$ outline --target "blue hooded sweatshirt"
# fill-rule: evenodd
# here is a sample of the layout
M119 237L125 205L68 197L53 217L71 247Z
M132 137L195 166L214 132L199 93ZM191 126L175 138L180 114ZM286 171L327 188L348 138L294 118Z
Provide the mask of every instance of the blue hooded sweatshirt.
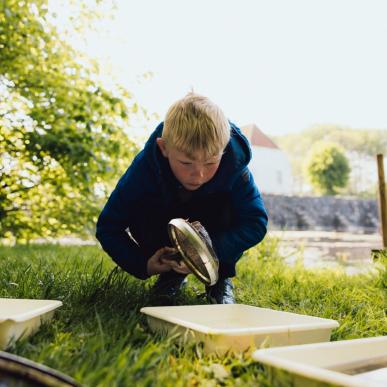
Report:
M194 191L186 191L172 173L168 161L160 152L156 140L162 134L163 124L162 122L151 135L143 149L135 158L114 189L100 215L97 224L96 236L103 248L121 268L140 279L147 279L147 261L158 249L171 244L168 240L167 224L170 219L177 217L187 218L191 221L199 220L207 228L220 264L220 277L231 277L235 275L235 266L244 251L260 242L265 236L268 219L260 193L247 166L251 158L251 151L248 141L237 127L231 123L231 137L222 157L218 170L212 179ZM144 235L144 229L149 234L144 244L138 243L136 236ZM227 221L217 221L228 212L232 215ZM197 203L189 210L184 210L185 203ZM213 210L212 220L205 216Z

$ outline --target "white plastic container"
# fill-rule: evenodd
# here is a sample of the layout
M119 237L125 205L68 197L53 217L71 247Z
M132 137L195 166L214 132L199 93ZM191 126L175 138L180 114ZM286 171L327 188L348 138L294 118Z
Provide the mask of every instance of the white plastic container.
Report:
M316 386L329 384L352 387L376 387L387 386L387 336L371 338L348 340L334 342L302 345L296 346L257 350L252 354L255 360L271 367L275 385Z
M55 309L62 305L62 301L48 300L18 299L0 298L0 349L6 348L10 341L25 337L35 332L39 327L43 321L47 321L52 318Z
M157 307L143 307L141 312L146 314L150 328L154 331L175 335L185 342L192 341L204 343L204 353L214 353L221 355L228 351L237 352L242 352L251 348L267 347L329 341L332 329L338 327L338 323L332 320L239 304L224 304L222 305L200 305Z

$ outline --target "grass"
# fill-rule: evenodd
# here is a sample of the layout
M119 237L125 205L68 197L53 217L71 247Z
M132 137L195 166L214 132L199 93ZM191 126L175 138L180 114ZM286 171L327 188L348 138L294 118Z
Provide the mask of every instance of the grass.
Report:
M192 346L183 349L174 345L170 338L151 334L139 309L150 302L148 291L154 280L139 281L119 270L115 270L112 261L96 246L63 247L55 245L33 245L29 246L0 247L0 297L56 299L63 301L63 306L58 309L52 323L44 326L32 337L12 344L7 350L57 369L71 376L84 385L93 386L171 386L240 386L252 385L271 386L269 373L259 364L252 361L248 354L219 358L204 355L200 346ZM338 340L386 335L386 298L387 274L382 263L374 273L349 276L337 270L306 270L301 262L291 267L285 264L278 255L277 240L268 238L263 244L248 251L238 265L238 276L235 280L237 302L335 319L341 326L333 332L332 340ZM197 295L204 289L197 281L190 279L190 285L179 301L183 304L204 303L204 299Z

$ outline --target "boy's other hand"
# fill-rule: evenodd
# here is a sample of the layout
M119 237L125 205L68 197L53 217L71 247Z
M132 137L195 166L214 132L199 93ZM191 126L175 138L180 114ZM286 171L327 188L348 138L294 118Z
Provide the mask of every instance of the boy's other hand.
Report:
M154 255L148 260L147 265L147 271L149 276L162 273L167 272L173 269L172 264L173 261L167 259L163 259L164 254L165 255L169 255L175 251L175 249L170 247L163 247L156 251Z
M169 249L167 254L163 253L165 254L160 258L162 262L168 262L172 269L173 270L178 273L183 274L187 274L191 273L191 271L181 259L177 260L176 259L176 254L179 258L180 254L179 255L178 250L175 248L167 248Z
M171 265L173 270L178 273L183 274L187 274L191 273L191 271L186 265L183 261L175 262L177 261L171 261Z

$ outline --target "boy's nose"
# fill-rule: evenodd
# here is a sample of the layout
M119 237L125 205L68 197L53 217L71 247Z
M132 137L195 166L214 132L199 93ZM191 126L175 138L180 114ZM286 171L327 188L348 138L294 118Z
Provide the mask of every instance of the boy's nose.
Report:
M194 172L194 176L197 176L201 178L204 177L204 169L200 167L199 167L195 169Z

